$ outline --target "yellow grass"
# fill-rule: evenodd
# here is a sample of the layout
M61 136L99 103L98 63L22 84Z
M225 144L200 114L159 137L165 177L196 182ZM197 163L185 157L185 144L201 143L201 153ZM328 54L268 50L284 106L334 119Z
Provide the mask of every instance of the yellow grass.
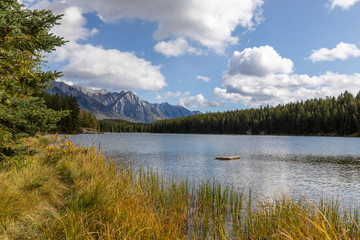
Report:
M356 239L360 239L359 218L357 212L348 210L337 202L321 201L316 205L304 198L297 200L293 197L286 196L268 202L252 199L251 194L242 194L229 187L219 185L215 182L204 182L196 185L186 182L166 181L150 170L136 172L130 167L116 164L93 148L85 148L77 147L66 138L49 139L41 137L26 140L25 144L30 146L29 150L39 151L35 156L24 156L8 160L1 165L0 176L0 239Z

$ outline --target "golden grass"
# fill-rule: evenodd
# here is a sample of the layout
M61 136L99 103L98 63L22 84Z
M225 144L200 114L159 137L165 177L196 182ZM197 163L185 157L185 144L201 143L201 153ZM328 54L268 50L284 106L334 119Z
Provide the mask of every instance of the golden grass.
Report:
M268 202L253 199L250 193L245 195L229 187L224 187L214 182L204 182L195 186L185 181L179 182L172 180L166 181L150 170L135 173L129 166L117 165L93 148L76 147L66 138L62 139L57 137L55 144L47 145L53 141L42 138L27 139L27 144L39 152L34 156L25 156L15 159L9 159L7 163L3 163L0 173L0 239L356 239L360 239L359 218L357 212L347 210L337 202L321 201L316 205L304 198L300 200L286 196Z

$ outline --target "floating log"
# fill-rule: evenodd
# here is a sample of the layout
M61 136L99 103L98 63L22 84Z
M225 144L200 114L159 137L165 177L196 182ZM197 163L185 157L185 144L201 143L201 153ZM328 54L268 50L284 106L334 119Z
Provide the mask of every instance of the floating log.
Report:
M240 159L240 156L224 156L222 157L217 157L214 159L221 160L235 160Z

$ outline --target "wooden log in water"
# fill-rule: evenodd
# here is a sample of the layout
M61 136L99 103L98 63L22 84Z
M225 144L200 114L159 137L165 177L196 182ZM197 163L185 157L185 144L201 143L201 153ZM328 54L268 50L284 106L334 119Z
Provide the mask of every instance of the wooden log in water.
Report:
M224 156L222 157L217 157L214 159L221 160L235 160L240 159L240 156Z

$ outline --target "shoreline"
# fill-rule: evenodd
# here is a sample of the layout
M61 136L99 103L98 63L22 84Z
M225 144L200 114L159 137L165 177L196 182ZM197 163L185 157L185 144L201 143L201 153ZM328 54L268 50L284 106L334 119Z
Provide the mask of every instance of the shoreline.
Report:
M356 138L360 137L360 135L356 135L352 134L348 135L325 134L313 135L299 135L279 134L237 134L217 133L168 133L150 132L101 132L100 134L122 133L125 134L125 133L144 134L160 134L179 135L218 135L237 136L280 136L299 137L345 137ZM61 133L64 134L66 133Z
M268 200L261 200L251 196L251 190L247 195L228 186L208 181L202 182L195 188L191 188L191 182L184 181L165 180L151 170L135 172L131 167L117 164L93 147L88 148L78 147L66 137L55 136L26 139L27 145L38 152L33 156L26 156L16 165L3 165L0 174L2 180L0 206L3 210L0 225L0 238L17 239L29 238L34 239L44 238L49 239L101 238L118 239L232 239L279 239L284 234L293 239L312 238L335 238L356 239L360 238L359 217L355 211L348 209L339 202L324 199L314 204L305 198L299 199L285 195Z

